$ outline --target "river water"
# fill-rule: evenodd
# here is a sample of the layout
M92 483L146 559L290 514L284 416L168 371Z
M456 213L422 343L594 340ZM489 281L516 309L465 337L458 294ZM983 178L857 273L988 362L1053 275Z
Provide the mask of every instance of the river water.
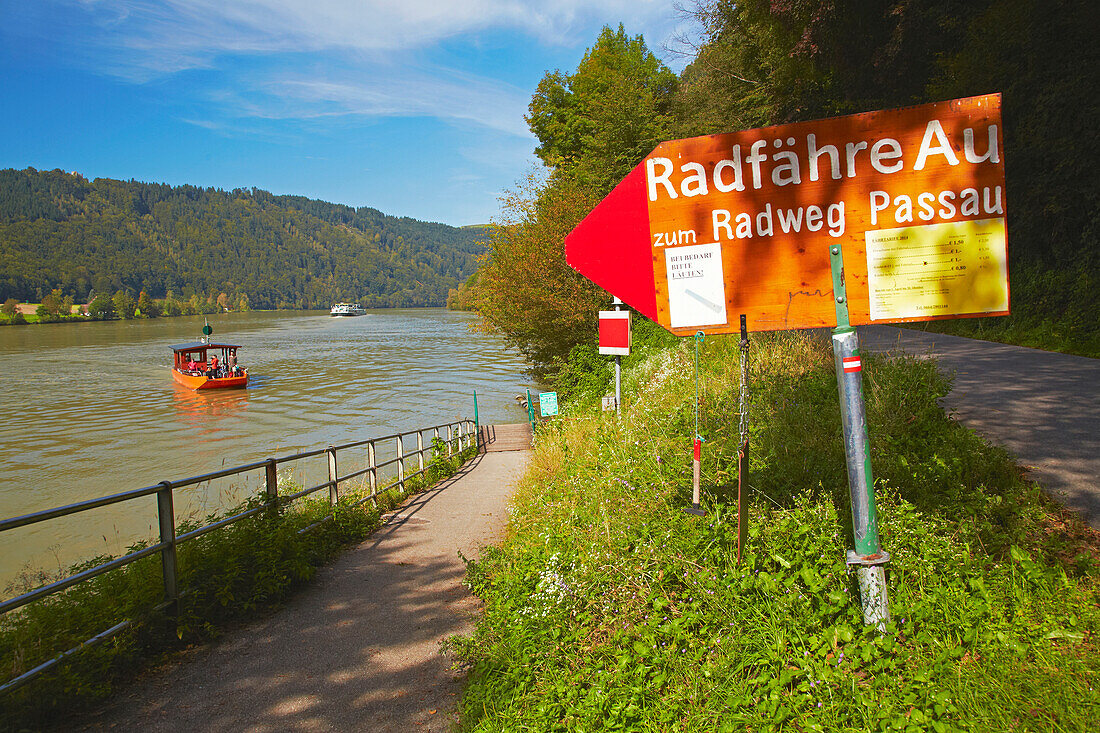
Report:
M481 423L522 422L527 416L514 397L532 385L524 375L525 361L499 338L471 331L473 315L439 309L376 310L358 318L333 318L318 312L258 312L210 316L214 340L240 344L240 363L250 371L248 389L194 392L176 385L171 376L172 345L199 339L204 319L195 317L0 328L0 519L273 457L474 417L475 390ZM32 568L53 571L89 556L121 553L136 540L156 536L156 498L148 497L0 534L0 591L19 573ZM262 472L176 491L176 518L200 518L232 505L261 488ZM325 480L324 458L280 471L280 476L308 486ZM357 468L340 466L341 476Z

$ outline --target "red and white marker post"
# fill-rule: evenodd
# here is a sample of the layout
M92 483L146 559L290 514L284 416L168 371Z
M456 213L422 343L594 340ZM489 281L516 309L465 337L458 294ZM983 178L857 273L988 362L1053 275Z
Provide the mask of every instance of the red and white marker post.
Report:
M631 343L630 311L619 310L623 302L616 296L614 303L616 311L599 311L599 354L615 356L615 411L619 414L621 395L621 357L629 355Z

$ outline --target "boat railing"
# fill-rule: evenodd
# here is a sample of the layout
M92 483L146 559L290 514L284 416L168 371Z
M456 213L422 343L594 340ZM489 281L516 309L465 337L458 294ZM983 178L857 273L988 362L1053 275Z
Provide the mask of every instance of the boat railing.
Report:
M334 505L340 500L340 485L353 479L364 478L359 485L370 490L360 492L353 504L358 506L370 501L377 506L380 493L395 486L403 493L407 482L430 470L433 451L440 450L451 456L482 442L475 420L467 419L254 462L185 478L163 481L157 484L7 519L0 520L0 533L152 495L156 496L160 541L0 602L0 616L141 559L160 553L164 600L152 610L166 611L171 618L181 596L177 574L176 549L180 544L266 511L278 511L297 500L328 489L329 502ZM177 520L174 509L174 492L218 479L263 471L264 499L259 505L180 534L176 532ZM319 484L288 494L279 494L278 466L325 455L327 462L327 479ZM115 625L0 685L0 695L20 687L76 653L107 640L130 627L135 622L131 618ZM338 452L366 447L366 467L343 475L339 474ZM320 521L300 529L299 533L307 532L333 519L331 512ZM405 442L414 436L416 447L407 449ZM392 445L393 458L379 460L388 455ZM385 470L396 466L396 476ZM425 435L430 433L433 438L425 444Z

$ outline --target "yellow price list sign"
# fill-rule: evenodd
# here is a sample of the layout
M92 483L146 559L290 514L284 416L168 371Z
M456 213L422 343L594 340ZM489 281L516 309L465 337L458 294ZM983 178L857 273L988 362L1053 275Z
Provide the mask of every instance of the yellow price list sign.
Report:
M1003 217L876 230L865 232L870 314L871 321L922 320L946 316L1008 313L1009 303L1005 226Z

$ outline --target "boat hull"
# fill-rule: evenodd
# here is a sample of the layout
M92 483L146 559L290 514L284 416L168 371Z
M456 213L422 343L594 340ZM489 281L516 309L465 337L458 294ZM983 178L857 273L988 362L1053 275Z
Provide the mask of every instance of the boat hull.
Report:
M246 371L240 376L215 378L202 375L187 374L173 368L173 378L179 384L193 390L220 389L245 388L248 382L248 375Z

